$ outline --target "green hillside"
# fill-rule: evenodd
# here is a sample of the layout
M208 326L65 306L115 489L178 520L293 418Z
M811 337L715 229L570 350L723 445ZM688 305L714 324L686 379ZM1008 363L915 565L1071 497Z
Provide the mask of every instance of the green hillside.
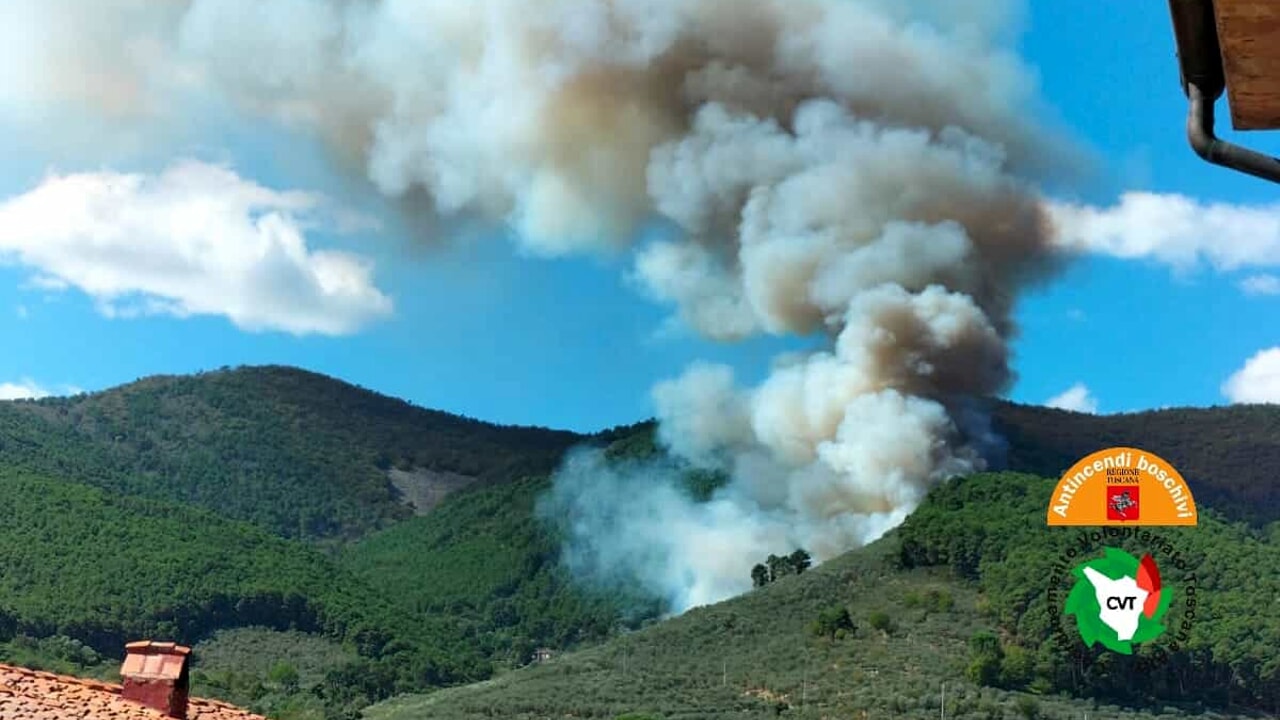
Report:
M401 613L382 588L359 579L310 546L274 536L250 524L224 519L202 509L156 501L112 496L96 488L0 470L0 507L8 508L0 528L0 642L8 645L0 650L8 659L63 670L87 669L95 674L119 661L125 642L154 636L194 644L225 628L254 627L310 633L348 646L359 659L328 677L323 687L335 707L358 706L396 692L488 677L489 665L462 625L446 616Z
M534 501L551 483L543 476L463 493L427 516L406 521L351 546L341 556L342 565L354 575L383 589L400 612L413 616L449 616L473 630L473 645L503 665L523 665L539 645L561 648L605 638L619 621L618 602L613 598L592 595L574 586L568 574L559 566L558 543L534 517Z
M125 641L155 636L203 646L242 628L301 633L312 640L287 643L305 649L336 643L349 661L303 677L297 685L273 683L271 669L228 669L240 642L219 641L216 661L197 683L206 693L277 715L337 717L393 693L484 679L498 666L518 664L538 645L562 647L598 639L611 630L617 614L607 598L586 598L556 566L555 541L537 528L530 507L563 450L582 436L535 428L502 427L419 408L326 377L288 368L267 367L148 379L90 396L0 403L0 507L11 507L0 527L0 661L101 676L113 673ZM417 518L396 480L444 479L448 492L434 492L431 514ZM429 561L432 573L412 578L405 561ZM604 441L628 431L621 428L598 435ZM351 543L372 531L368 545Z
M947 717L1141 718L1178 717L1226 704L1216 680L1235 678L1232 713L1214 713L1215 718L1271 709L1279 677L1280 609L1273 602L1280 590L1280 546L1271 538L1211 517L1176 539L1197 557L1230 559L1203 563L1206 618L1198 624L1189 651L1174 654L1167 670L1138 676L1114 664L1077 676L1049 644L1044 606L1049 549L1070 539L1065 529L1044 527L1044 507L1054 481L1022 475L987 474L956 481L934 492L908 523L869 548L848 554L798 576L787 577L745 595L482 684L392 700L365 711L370 720L580 717L724 718L735 717L938 717L940 697L946 683ZM847 611L852 627L840 628L841 611Z
M1129 698L1124 675L1066 681L1039 652L1036 604L1017 600L1017 584L1035 574L1041 551L1017 518L1036 502L983 482L947 486L891 540L733 601L735 619L719 621L716 607L654 625L655 603L585 591L562 568L555 531L535 520L534 508L565 448L586 441L608 446L608 457L627 460L657 454L650 422L585 436L533 428L505 428L423 409L303 370L269 367L155 378L79 398L0 403L0 507L9 507L0 530L0 661L110 676L125 640L154 635L198 645L199 691L281 718L349 718L360 707L399 693L446 689L378 709L423 705L442 717L529 716L581 706L583 717L645 709L670 716L706 717L735 708L768 713L797 702L868 711L871 717L924 712L943 674L972 712L1015 711L1021 695L1039 692L1101 693L1109 702ZM1241 407L1097 417L995 403L995 422L1010 442L1007 465L1053 476L1080 456L1109 444L1134 444L1163 454L1186 473L1203 509L1249 526L1218 526L1203 535L1248 551L1211 581L1222 587L1251 583L1247 568L1274 568L1275 522L1280 516L1270 456L1280 439L1280 408ZM1259 634L1241 623L1202 638L1192 672L1159 679L1160 683L1233 684L1232 703L1263 706L1274 697L1270 617ZM979 665L1011 668L980 677L999 688L967 684L971 638L985 627L1001 638ZM840 641L812 636L810 625L843 602L858 629ZM1245 615L1266 600L1246 593L1214 607ZM690 491L705 498L724 478L689 472ZM569 653L550 663L519 670L538 646ZM891 614L909 635L872 628L876 611ZM835 691L855 669L863 680L855 689ZM1085 707L1040 696L1041 708ZM619 664L638 686L611 679ZM798 647L808 648L814 668L799 662ZM1201 703L1220 704L1229 698L1202 694ZM1043 526L1043 501L1032 514Z
M153 377L93 395L0 404L0 464L92 484L118 493L203 506L226 517L253 522L281 536L300 538L351 538L414 514L388 474L404 470L407 483L450 480L455 486L502 481L528 474L544 474L552 470L565 449L583 438L575 434L536 428L503 427L421 408L316 374L285 367L251 367L185 376Z
M1191 485L1198 504L1214 508L1227 516L1260 525L1280 519L1280 482L1276 482L1276 469L1280 467L1280 407L1272 405L1238 406L1214 408L1179 408L1112 415L1093 415L1002 402L991 404L994 428L1008 444L1007 469L1056 478L1076 461L1094 451L1113 446L1138 446L1170 461Z
M967 634L980 625L972 592L961 591L949 611L904 615L898 611L908 593L948 587L946 574L927 570L901 574L889 564L891 557L882 546L867 552L849 554L798 576L787 577L734 600L694 611L581 652L565 655L482 684L420 696L401 697L368 709L364 715L371 720L398 720L410 718L615 718L634 712L636 717L691 718L774 717L779 711L799 715L802 703L812 717L861 717L852 708L868 709L872 717L899 717L909 709L927 710L929 717L937 717L938 676L961 675ZM809 626L832 605L849 607L856 630L838 641L816 635ZM873 613L892 613L897 626L879 630L871 626Z
M1215 511L1207 513L1196 527L1148 529L1168 542L1188 566L1183 571L1174 566L1169 555L1150 550L1154 542L1120 537L1105 542L1136 554L1152 552L1161 563L1162 580L1183 596L1164 621L1169 628L1181 628L1187 619L1192 627L1177 649L1171 645L1180 633L1170 632L1147 644L1132 658L1108 655L1095 666L1082 668L1050 641L1050 568L1068 547L1078 547L1080 529L1044 527L1045 498L1051 496L1055 480L1008 474L959 479L933 492L929 501L899 529L902 539L899 560L903 567L948 567L958 580L980 587L1002 640L991 648L993 658L1015 657L1020 667L993 673L992 680L1009 688L1056 690L1141 703L1174 699L1221 707L1229 705L1280 712L1280 575L1280 522L1260 530L1228 521ZM1171 658L1151 669L1138 663L1163 647ZM1190 609L1183 602L1194 593L1197 605ZM1096 660L1100 650L1088 654Z
M194 506L110 494L92 486L35 477L23 471L0 470L0 507L10 508L0 529L0 661L57 671L111 677L127 641L154 636L215 649L214 657L198 659L197 688L206 694L280 717L346 717L361 705L399 693L482 680L499 668L522 665L537 646L565 648L605 639L619 621L618 601L578 590L558 566L555 542L534 521L530 504L548 482L545 478L482 486L449 497L435 512L374 535L335 558L307 543L280 538L252 524L228 519ZM303 670L316 664L325 668L288 687L275 681L275 663L261 668L262 652L225 639L236 627L302 634L289 640L304 656L277 655L276 660ZM347 658L334 664L311 658L312 653Z
M511 491L531 496L536 486L520 483L486 486L448 499L426 527L441 551L418 554L436 559L439 594L419 600L406 596L407 580L388 567L369 566L359 557L344 558L341 563L307 544L279 538L251 524L221 518L207 510L159 501L113 496L97 488L0 469L0 507L10 508L0 529L0 661L70 673L111 677L126 641L156 636L216 650L198 659L197 687L203 693L275 715L292 707L308 710L298 717L343 717L367 703L402 692L480 680L491 676L495 665L519 664L539 645L567 646L601 638L611 630L617 613L606 598L587 598L555 568L548 540L526 544L519 527L508 533L503 503ZM304 656L274 655L305 672L311 664L324 667L288 689L273 684L275 665L260 667L263 652L226 639L236 627L286 633ZM507 569L484 582L471 582L487 557ZM503 566L494 548L510 546L511 566ZM543 567L526 575L530 562L541 554ZM340 657L341 662L323 662L312 654ZM473 522L477 517L493 518L487 527ZM376 546L361 557L380 558Z
M4 564L0 579L0 597L4 597L8 630L39 636L65 634L102 648L120 647L131 638L155 635L199 636L211 627L242 622L319 630L329 624L337 630L347 618L347 609L316 602L333 587L340 572L319 553L272 536L252 526L222 519L195 508L108 495L97 488L21 475L0 470L0 504L7 508L0 535Z
M335 707L333 702L326 702L333 678L350 677L349 668L362 668L362 659L351 648L328 638L297 631L280 631L258 626L220 631L193 647L191 689L196 696L221 698L269 717L297 719L354 714L358 703Z

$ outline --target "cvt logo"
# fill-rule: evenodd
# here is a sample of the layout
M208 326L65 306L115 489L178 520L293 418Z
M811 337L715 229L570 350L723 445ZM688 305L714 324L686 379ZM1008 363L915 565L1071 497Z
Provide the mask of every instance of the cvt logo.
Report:
M1105 546L1104 557L1083 562L1072 571L1077 580L1066 601L1065 613L1075 616L1077 627L1085 644L1091 647L1100 642L1108 649L1127 655L1133 654L1133 645L1153 640L1167 629L1161 622L1172 599L1172 589L1162 586L1158 567L1150 554L1145 554L1140 560L1120 549Z

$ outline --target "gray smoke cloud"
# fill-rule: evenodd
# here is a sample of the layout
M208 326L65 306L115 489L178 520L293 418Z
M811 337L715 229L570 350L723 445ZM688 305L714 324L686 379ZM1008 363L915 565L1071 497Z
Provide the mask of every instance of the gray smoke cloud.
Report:
M805 547L819 562L871 541L902 521L937 482L983 467L967 399L1007 389L1013 304L1020 291L1054 269L1049 222L1036 186L1070 151L1038 124L1034 76L1004 46L1018 20L1015 3L881 0L351 0L115 0L97 4L147 22L73 22L58 45L26 44L28 71L57 81L27 83L26 101L46 87L65 95L93 76L111 80L99 93L69 93L77 101L105 103L112 112L165 113L164 93L206 93L323 138L339 159L384 192L441 218L480 218L512 228L524 251L541 255L623 249L634 253L636 279L700 334L726 342L762 334L829 337L825 351L780 359L762 384L744 389L725 367L699 365L653 389L661 440L673 459L659 464L611 466L595 453L576 453L561 471L546 506L568 523L567 560L587 575L620 574L667 598L678 611L747 590L750 567L769 553ZM722 470L731 480L708 502L694 502L678 487L681 466ZM25 0L18 4L56 14L69 0ZM670 229L663 240L640 244L641 230L655 223Z

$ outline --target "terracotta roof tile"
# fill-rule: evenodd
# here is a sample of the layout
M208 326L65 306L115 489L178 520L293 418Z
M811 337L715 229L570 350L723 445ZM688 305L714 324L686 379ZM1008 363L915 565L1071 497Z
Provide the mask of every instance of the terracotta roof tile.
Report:
M121 686L96 680L88 680L0 664L0 720L160 720L166 716L162 713L120 697ZM188 705L188 720L264 720L262 717L223 702L192 698Z
M191 654L191 648L187 646L178 645L172 642L160 642L148 640L131 642L126 645L126 651L130 653L173 655L180 655L185 656Z

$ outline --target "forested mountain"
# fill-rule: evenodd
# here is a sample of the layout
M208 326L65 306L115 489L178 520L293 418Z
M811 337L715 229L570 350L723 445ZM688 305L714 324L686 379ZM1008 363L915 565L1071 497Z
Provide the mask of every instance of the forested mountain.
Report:
M530 518L522 507L505 508L506 487L529 488L523 477L546 478L566 448L588 438L569 432L495 425L418 407L316 374L285 367L253 367L176 377L153 377L103 392L74 397L0 403L0 507L7 508L0 524L0 657L69 672L111 673L126 640L149 636L196 644L223 630L240 627L311 633L349 646L353 660L334 667L312 687L295 688L302 695L320 694L325 712L339 714L399 691L484 679L493 672L493 661L511 663L534 645L582 636L575 618L547 627L531 616L519 629L519 642L477 639L513 635L509 623L489 611L493 587L470 582L472 566L448 561L466 556L468 548L450 541L478 530L468 525L477 503L496 524L515 517L510 529L494 524L500 541L549 568L526 579L522 570L502 579L511 593L527 585L542 604L579 597L555 571L550 539L529 540ZM445 560L432 580L457 589L444 606L406 599L394 579L363 570L361 560L341 559L343 545L416 515L406 501L413 482L430 484L436 503L448 492L441 516L430 518ZM210 691L249 705L262 695L265 676ZM606 612L599 601L581 614Z
M1180 596L1165 623L1172 631L1127 657L1079 645L1075 650L1098 662L1084 665L1051 642L1050 570L1068 547L1078 548L1079 528L1044 527L1043 516L1056 479L1012 474L996 474L957 479L932 492L928 501L899 528L901 539L898 562L903 567L947 567L958 581L975 585L984 593L991 620L1001 639L990 645L988 655L973 659L991 664L986 680L1009 688L1063 691L1132 702L1188 700L1219 707L1233 705L1280 713L1280 560L1280 522L1261 529L1230 522L1217 512L1204 513L1196 527L1148 528L1169 543L1186 565L1185 571L1174 566L1168 555L1151 550L1153 543L1124 537L1106 541L1134 553L1152 552L1161 561L1161 580ZM1158 647L1166 647L1187 621L1189 635L1167 661L1142 666ZM1194 594L1194 608L1185 603Z
M333 709L355 707L399 691L483 679L493 671L483 650L472 641L475 629L442 614L405 614L380 585L362 580L310 545L279 538L249 523L224 519L204 509L161 501L118 496L87 486L0 469L0 507L6 508L0 528L0 645L0 660L11 655L29 664L76 672L103 660L109 673L129 640L157 637L195 644L220 629L252 627L313 633L349 645L357 658L317 685ZM68 656L66 647L84 649Z
M368 709L369 720L580 717L645 719L682 718L850 717L937 718L945 699L947 718L1078 718L1273 717L1280 705L1280 563L1280 534L1273 525L1270 534L1208 514L1199 527L1171 530L1170 537L1199 576L1197 618L1187 645L1150 669L1138 669L1131 660L1078 646L1071 649L1094 658L1086 667L1052 643L1046 603L1050 567L1078 530L1045 527L1044 513L1055 479L994 472L957 479L934 491L907 523L874 544L797 575L785 576L747 594L478 685L398 698ZM1176 629L1143 648L1138 657L1150 657L1155 647L1168 649L1183 616L1179 609L1167 621ZM1186 587L1187 575L1168 564L1165 580L1177 592Z
M1033 693L1095 694L1107 702L1164 702L1173 686L1234 682L1231 704L1261 707L1274 700L1275 618L1261 612L1257 625L1204 621L1187 663L1144 685L1123 674L1065 677L1043 646L1032 580L1045 549L1025 533L1042 525L1051 479L999 474L959 480L935 492L923 509L881 545L773 583L731 603L647 628L658 607L645 599L599 595L575 585L561 565L555 532L536 520L533 509L565 449L584 442L607 446L607 457L631 459L659 453L648 421L587 436L544 429L503 427L421 408L313 373L284 367L258 367L149 379L88 396L0 403L0 546L0 658L59 670L111 675L125 639L154 635L210 649L195 677L199 690L283 718L351 718L360 706L401 693L493 679L488 685L402 701L399 708L426 708L442 717L534 717L578 710L598 716L648 708L670 718L777 712L809 701L880 716L927 715L935 682L969 682L955 698L976 717L997 717ZM1208 521L1194 547L1206 556L1245 550L1212 576L1218 614L1265 606L1279 589L1262 582L1232 595L1255 572L1280 574L1275 558L1280 501L1272 468L1280 466L1280 407L1184 409L1099 417L993 402L990 413L1009 447L997 465L1052 478L1083 455L1108 445L1135 445L1160 453L1186 475ZM520 670L537 646L566 651L600 645L546 665ZM724 478L690 472L690 492L706 498ZM1079 706L1037 695L1045 716ZM858 691L835 691L851 674L862 679ZM1201 692L1198 702L1219 706L1229 698ZM962 680L977 661L982 682ZM985 655L974 658L968 646L975 636ZM801 648L823 667L800 663Z
M518 481L467 493L425 517L411 519L349 547L340 557L342 566L364 581L382 587L398 611L408 616L448 616L476 630L471 642L488 657L509 665L525 664L539 645L561 648L606 638L619 621L618 600L577 589L559 562L559 549L555 537L535 518L534 505L539 495L550 487L548 478L526 478Z
M97 394L0 404L0 465L82 481L114 492L202 506L226 517L253 522L281 536L309 539L351 538L413 514L388 475L396 470L411 471L428 483L437 472L461 487L550 472L565 449L583 438L573 433L536 428L504 427L419 407L317 374L286 367L253 367L183 376L152 377Z
M1213 508L1227 516L1259 525L1280 519L1280 484L1275 477L1280 466L1280 407L1269 405L1237 406L1214 408L1177 408L1111 415L1094 415L1001 402L990 405L994 428L1009 448L1002 468L1055 478L1088 453L1113 446L1138 446L1170 461L1190 484L1198 504Z
M1113 415L1094 415L988 399L980 407L991 419L991 427L1001 442L990 449L990 470L1008 470L1056 478L1082 457L1111 446L1137 446L1154 453L1173 464L1189 483L1198 503L1256 526L1280 519L1280 486L1275 469L1280 468L1280 406L1262 405L1209 408L1177 408ZM655 425L648 421L619 434L609 450L611 454L637 457L659 452L654 440Z

